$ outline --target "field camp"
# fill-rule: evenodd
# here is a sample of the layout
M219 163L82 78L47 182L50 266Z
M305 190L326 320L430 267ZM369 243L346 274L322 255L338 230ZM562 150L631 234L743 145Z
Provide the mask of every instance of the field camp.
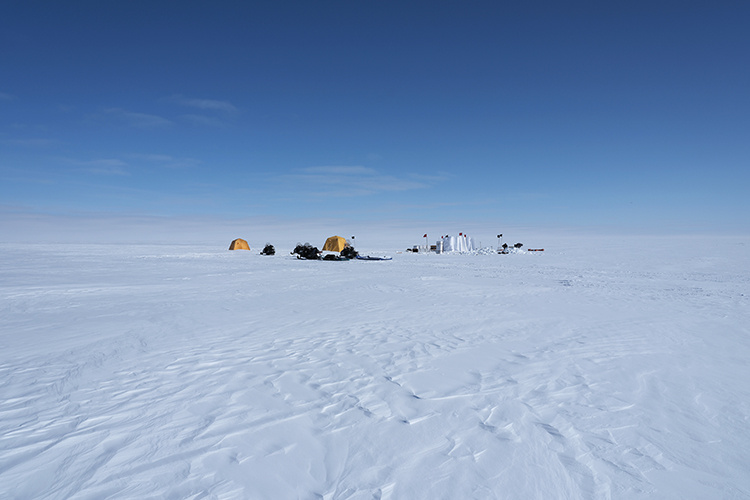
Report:
M424 234L425 245L416 245L406 248L405 253L466 254L503 254L533 252L543 252L545 249L533 249L523 250L523 243L517 243L511 246L502 242L503 234L498 235L497 247L483 247L465 233L461 232L456 236L446 235L441 237L432 245L428 243L428 235ZM393 257L366 255L360 255L353 245L354 236L347 240L343 237L336 235L327 238L321 249L308 243L298 243L290 253L302 260L391 260ZM230 243L229 250L251 250L247 241L241 238L237 238ZM269 243L266 243L260 255L275 255L275 247Z

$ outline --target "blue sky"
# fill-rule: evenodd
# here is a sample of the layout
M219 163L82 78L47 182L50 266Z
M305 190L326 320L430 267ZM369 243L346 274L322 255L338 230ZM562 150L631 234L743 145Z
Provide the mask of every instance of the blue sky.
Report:
M11 1L0 8L0 218L23 216L253 218L427 221L577 227L749 230L750 142L750 2L530 2L466 1L395 2L307 1L303 2Z

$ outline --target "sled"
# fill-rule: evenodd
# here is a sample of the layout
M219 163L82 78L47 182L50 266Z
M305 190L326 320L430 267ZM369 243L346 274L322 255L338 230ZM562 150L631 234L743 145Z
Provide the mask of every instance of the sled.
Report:
M385 261L392 260L392 257L384 257L364 256L359 255L355 258L359 260L374 261Z

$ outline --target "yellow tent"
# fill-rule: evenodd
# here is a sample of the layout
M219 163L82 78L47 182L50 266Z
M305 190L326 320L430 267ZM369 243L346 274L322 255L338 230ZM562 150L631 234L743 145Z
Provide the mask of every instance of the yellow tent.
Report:
M340 252L344 249L346 245L346 241L343 237L337 236L332 236L327 239L324 245L322 250L325 251Z
M233 240L230 245L229 250L250 250L250 248L246 240L237 238L239 239L237 239Z

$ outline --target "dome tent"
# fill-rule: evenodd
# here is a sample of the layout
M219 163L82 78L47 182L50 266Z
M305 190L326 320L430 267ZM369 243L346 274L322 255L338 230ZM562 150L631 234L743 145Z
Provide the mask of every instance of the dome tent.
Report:
M229 250L250 250L250 248L246 240L239 238L232 241L229 247Z
M332 236L327 239L323 247L322 251L340 252L343 251L346 246L346 241L343 237L337 236Z

